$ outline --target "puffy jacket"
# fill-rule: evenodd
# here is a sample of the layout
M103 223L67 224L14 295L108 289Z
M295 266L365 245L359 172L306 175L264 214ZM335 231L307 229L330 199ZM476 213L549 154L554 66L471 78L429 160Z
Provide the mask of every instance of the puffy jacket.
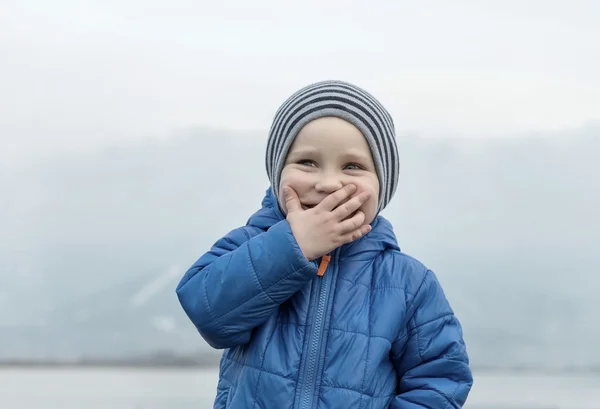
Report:
M303 255L269 188L260 210L250 217L246 225L231 232L221 239L186 272L176 290L181 305L204 339L214 348L223 350L214 409L264 408L323 409L343 408L372 409L462 408L472 385L472 376L460 324L453 312L435 275L419 262L400 251L390 223L380 215L374 220L370 233L333 251L325 275L317 276L319 261L308 261Z

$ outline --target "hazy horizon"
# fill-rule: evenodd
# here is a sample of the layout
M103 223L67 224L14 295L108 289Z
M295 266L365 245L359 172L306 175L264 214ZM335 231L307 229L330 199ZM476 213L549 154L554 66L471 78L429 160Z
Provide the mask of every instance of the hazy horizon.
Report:
M42 356L53 357L133 355L164 351L184 354L208 347L195 332L176 301L174 288L181 275L217 238L243 223L258 207L268 185L264 164L265 138L252 132L190 130L168 139L134 141L81 154L75 152L54 154L43 159L4 167L10 172L0 172L0 188L6 194L0 204L0 221L6 234L0 236L0 328L6 328L0 343L3 356ZM595 159L600 148L600 127L588 126L559 135L473 140L408 136L399 138L401 172L398 193L382 214L392 222L401 248L436 271L462 323L474 366L598 367L600 359L595 346L600 340L600 326L594 324L598 303L600 258L596 249L600 238L600 168Z

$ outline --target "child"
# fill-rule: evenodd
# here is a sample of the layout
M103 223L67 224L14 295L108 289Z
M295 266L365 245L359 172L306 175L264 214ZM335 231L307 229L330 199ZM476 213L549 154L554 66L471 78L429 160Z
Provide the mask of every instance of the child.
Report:
M327 81L310 85L293 94L277 111L271 128L266 153L266 167L271 184L260 208L243 227L234 230L221 239L188 270L177 287L179 302L202 336L213 348L224 349L214 408L375 409L462 408L473 383L461 327L434 274L418 261L401 252L389 221L378 215L396 192L399 164L393 121L388 113L372 95L350 83Z

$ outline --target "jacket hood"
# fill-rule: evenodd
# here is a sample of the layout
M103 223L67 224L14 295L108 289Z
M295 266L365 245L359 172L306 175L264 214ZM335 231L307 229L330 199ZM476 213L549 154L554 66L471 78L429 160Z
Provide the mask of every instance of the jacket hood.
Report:
M355 241L342 246L342 252L346 255L354 255L364 252L382 252L386 250L400 250L395 233L390 222L379 214L371 223L372 229L370 233ZM261 208L248 219L247 225L255 227L265 231L277 223L286 219L281 211L277 200L272 191L270 186L266 192L261 204Z

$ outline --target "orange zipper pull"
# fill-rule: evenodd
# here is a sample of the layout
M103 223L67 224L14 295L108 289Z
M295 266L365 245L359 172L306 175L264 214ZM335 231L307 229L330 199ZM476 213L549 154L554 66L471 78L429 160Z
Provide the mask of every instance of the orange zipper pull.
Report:
M317 276L322 277L324 274L326 270L330 260L330 255L325 255L323 256L318 269Z

